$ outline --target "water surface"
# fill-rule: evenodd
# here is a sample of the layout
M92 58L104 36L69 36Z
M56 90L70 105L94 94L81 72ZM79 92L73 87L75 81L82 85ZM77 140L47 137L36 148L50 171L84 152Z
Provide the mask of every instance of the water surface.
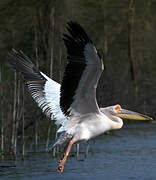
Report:
M88 180L93 179L121 180L155 180L156 178L156 123L142 123L140 124L133 124L125 125L121 130L115 131L113 135L103 135L99 137L94 141L91 142L90 145L88 157L83 161L84 157L85 145L83 144L80 145L80 150L81 152L79 158L81 160L76 160L76 157L72 156L69 157L65 166L64 172L61 174L57 173L56 169L59 159L60 158L53 158L51 153L28 153L25 158L25 161L17 160L17 161L6 159L8 160L1 160L0 165L5 167L0 167L0 179L5 180L50 180L54 179L71 180L84 179ZM75 149L73 147L73 152Z

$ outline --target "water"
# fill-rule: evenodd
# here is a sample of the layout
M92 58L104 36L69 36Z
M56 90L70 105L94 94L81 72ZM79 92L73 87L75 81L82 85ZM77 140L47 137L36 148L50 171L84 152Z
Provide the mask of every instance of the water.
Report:
M73 156L69 157L65 166L64 172L61 174L57 173L56 169L59 159L60 158L53 158L51 153L27 153L25 161L19 161L8 160L0 161L0 166L8 165L12 167L6 167L0 168L0 179L5 180L50 180L54 179L69 180L76 180L83 179L88 180L92 179L123 180L156 180L156 123L141 123L139 124L133 124L125 125L121 130L117 131L112 135L103 135L97 138L96 139L94 144L93 140L90 145L89 152L87 159L83 161L82 160L78 160ZM81 144L80 147L81 152L79 159L84 159L84 144Z

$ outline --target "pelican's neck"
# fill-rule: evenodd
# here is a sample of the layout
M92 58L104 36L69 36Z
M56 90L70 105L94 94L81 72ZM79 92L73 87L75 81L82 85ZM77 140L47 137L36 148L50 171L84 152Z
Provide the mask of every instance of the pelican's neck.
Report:
M111 129L115 130L113 129L119 129L123 126L123 122L121 118L117 117L112 115L112 117L109 116L110 122L109 122L111 126Z
M111 129L119 129L123 126L123 122L121 118L111 114L109 109L111 108L109 107L105 108L100 108L100 111L109 118L108 119L108 120L111 127Z

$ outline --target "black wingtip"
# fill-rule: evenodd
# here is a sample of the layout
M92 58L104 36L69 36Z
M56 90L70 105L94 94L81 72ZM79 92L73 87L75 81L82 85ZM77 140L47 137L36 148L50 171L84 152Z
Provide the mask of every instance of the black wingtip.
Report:
M28 57L24 54L22 50L19 50L19 51L13 48L12 49L8 54L8 59L9 63L12 63L13 59L17 59L15 60L19 59L17 60L21 59L25 60L30 63L32 64L32 63Z
M69 21L68 23L67 21L67 24L66 28L68 32L70 37L74 39L76 40L74 41L81 41L82 44L82 42L86 44L89 42L92 43L92 42L83 28L79 23L73 21ZM67 40L69 39L65 36L68 34L63 34L63 39L66 43L66 39Z
M35 66L32 62L22 51L18 51L14 49L12 49L8 54L8 60L7 64L9 68L13 70L21 73L26 82L29 81L41 81L45 82L46 80L40 73L39 69Z

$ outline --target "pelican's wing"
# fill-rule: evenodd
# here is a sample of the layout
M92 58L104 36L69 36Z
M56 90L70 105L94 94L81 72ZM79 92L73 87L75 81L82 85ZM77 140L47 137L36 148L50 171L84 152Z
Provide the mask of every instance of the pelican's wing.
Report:
M9 65L15 70L16 70L22 74L27 85L28 89L32 96L38 104L38 105L42 110L45 114L51 118L56 120L56 124L62 124L65 120L66 122L66 118L62 112L59 105L60 103L60 84L54 81L48 77L43 73L37 69L33 63L31 62L29 58L20 51L18 52L14 49L9 55Z
M98 54L95 47L83 29L80 25L74 22L69 22L67 28L68 34L64 34L63 37L64 42L67 49L67 55L68 63L65 69L63 80L61 86L60 105L63 112L66 116L75 115L82 115L88 113L94 113L99 112L99 110L96 99L96 88L103 69L103 63Z

